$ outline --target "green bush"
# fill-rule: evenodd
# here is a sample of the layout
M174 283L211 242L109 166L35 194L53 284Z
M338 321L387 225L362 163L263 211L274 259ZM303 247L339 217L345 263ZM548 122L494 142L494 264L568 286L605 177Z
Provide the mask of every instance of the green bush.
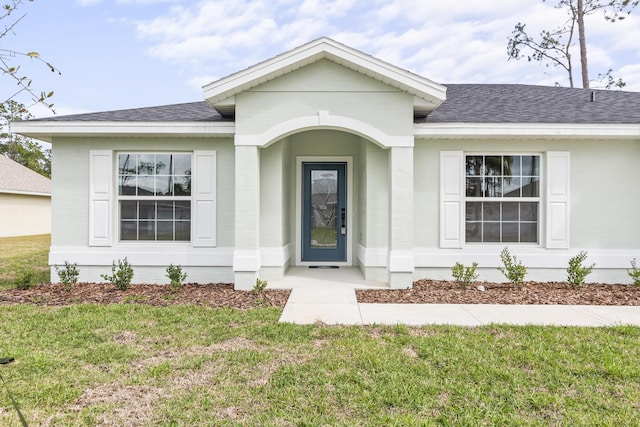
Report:
M581 264L586 260L587 256L587 251L580 251L576 256L572 257L569 261L569 265L567 269L568 277L567 275L567 280L570 285L575 288L579 287L583 285L586 277L590 274L592 270L595 266L595 263L588 267Z
M78 279L79 275L79 271L76 263L71 264L67 261L64 262L64 267L55 266L56 271L59 277L60 281L64 286L66 290L70 290L72 285L76 283Z
M635 258L631 260L631 269L628 269L627 271L629 275L632 279L633 280L633 284L637 286L640 286L640 268L638 268L636 264L636 260Z
M182 287L183 281L187 278L187 273L184 273L181 266L175 266L172 264L166 269L167 275L166 275L170 280L171 284L172 292L176 292Z
M501 251L501 255L500 255L503 266L498 268L513 285L517 286L521 286L527 273L527 268L519 261L518 261L516 257L511 255L507 246Z
M452 275L459 286L464 289L470 285L474 281L478 280L478 275L476 272L478 266L478 262L473 262L470 267L465 267L462 263L457 262L451 269Z
M266 280L261 280L258 278L257 277L256 282L252 290L253 293L256 294L256 295L261 293L266 287L268 283Z
M133 269L125 256L124 260L118 260L118 264L116 266L116 261L113 261L112 268L112 275L108 275L104 274L100 276L117 287L116 288L123 291L129 288L134 274Z
M19 272L17 277L14 281L16 289L21 290L26 290L30 288L36 284L35 274L31 271L28 270Z

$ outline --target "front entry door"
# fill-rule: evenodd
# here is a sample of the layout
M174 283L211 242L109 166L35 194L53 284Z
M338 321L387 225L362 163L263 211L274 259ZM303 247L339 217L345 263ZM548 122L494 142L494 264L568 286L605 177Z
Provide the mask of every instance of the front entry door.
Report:
M302 262L346 262L347 233L346 174L346 163L336 162L304 162L302 168L303 172L302 187L303 194L302 201Z

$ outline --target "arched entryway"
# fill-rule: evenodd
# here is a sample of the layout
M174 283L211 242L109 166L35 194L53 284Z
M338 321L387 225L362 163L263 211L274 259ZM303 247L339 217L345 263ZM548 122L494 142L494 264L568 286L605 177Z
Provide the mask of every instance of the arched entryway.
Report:
M390 136L369 125L349 118L334 116L322 112L312 118L304 117L280 124L261 135L236 136L236 213L234 267L236 286L241 282L248 288L252 287L257 277L281 277L290 266L358 266L366 277L385 278L392 286L395 278L411 284L413 270L412 239L413 215L412 211L413 179L412 139ZM330 187L344 185L341 196ZM317 255L328 253L335 245L337 255ZM314 196L314 172L317 182L315 192L325 194ZM308 249L317 249L310 255ZM336 181L329 179L334 174Z

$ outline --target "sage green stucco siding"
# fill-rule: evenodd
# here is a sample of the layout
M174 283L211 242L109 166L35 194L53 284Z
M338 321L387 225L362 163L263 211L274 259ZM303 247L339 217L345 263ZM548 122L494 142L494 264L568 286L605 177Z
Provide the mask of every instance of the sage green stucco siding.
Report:
M289 243L290 201L291 190L289 184L290 175L289 142L286 138L260 151L260 243L261 247L281 247Z
M401 92L375 80L326 60L321 60L284 76L237 95L236 100L236 131L238 135L247 135L260 134L280 123L301 117L318 115L319 111L327 111L332 115L348 117L378 128L389 135L413 135L413 97L407 93Z
M52 172L54 176L52 191L52 207L53 217L52 246L88 246L89 214L89 151L94 150L112 149L115 155L118 151L137 152L191 152L195 150L215 150L217 154L217 247L232 247L234 243L233 225L234 221L234 173L233 169L234 159L234 149L232 139L182 138L142 138L56 138L52 145ZM117 192L117 184L115 180L117 159L114 155L114 174L113 189ZM114 192L113 215L117 219L117 203ZM114 244L117 244L117 229L114 228Z
M640 210L640 169L636 163L640 155L640 141L600 140L514 141L502 140L480 140L472 141L428 140L418 139L414 150L415 230L415 247L438 248L439 218L439 152L453 149L471 153L543 153L549 151L569 151L570 158L570 247L577 249L640 249L640 222L637 218ZM545 198L544 156L541 188L542 204ZM545 209L541 209L543 227ZM540 234L544 238L544 229Z

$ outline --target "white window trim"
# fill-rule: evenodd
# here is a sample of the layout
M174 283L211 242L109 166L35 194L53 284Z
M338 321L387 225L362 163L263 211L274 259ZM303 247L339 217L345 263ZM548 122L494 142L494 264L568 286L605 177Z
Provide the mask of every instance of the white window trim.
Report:
M522 248L566 249L570 246L569 234L570 228L570 151L548 151L546 152L529 152L513 153L509 152L489 153L499 155L541 155L540 171L539 230L539 243L514 243ZM487 155L488 152L440 151L440 249L456 249L488 247L499 247L512 242L496 243L465 243L465 236L465 155Z
M193 174L195 159L194 151L167 151L165 150L151 151L119 150L113 152L115 172L115 181L113 194L115 201L113 208L115 212L114 217L115 222L117 243L124 246L131 245L153 245L157 244L166 245L190 245L193 240L193 218L194 202L193 187L194 183ZM189 196L153 196L145 197L119 194L119 158L120 154L141 155L191 155L192 185L192 194ZM121 224L120 201L152 201L190 201L190 240L141 240L137 239L127 240L122 240L121 231Z
M462 204L463 214L462 223L463 231L462 238L465 246L502 246L506 245L513 246L521 246L538 247L543 245L544 231L543 223L544 215L544 189L545 155L541 152L490 152L486 151L476 152L468 151L470 152L463 152L463 183ZM539 195L535 197L470 197L466 196L466 157L469 156L528 156L536 156L540 159L538 182L538 187ZM466 202L534 202L538 203L537 216L537 242L466 242Z

